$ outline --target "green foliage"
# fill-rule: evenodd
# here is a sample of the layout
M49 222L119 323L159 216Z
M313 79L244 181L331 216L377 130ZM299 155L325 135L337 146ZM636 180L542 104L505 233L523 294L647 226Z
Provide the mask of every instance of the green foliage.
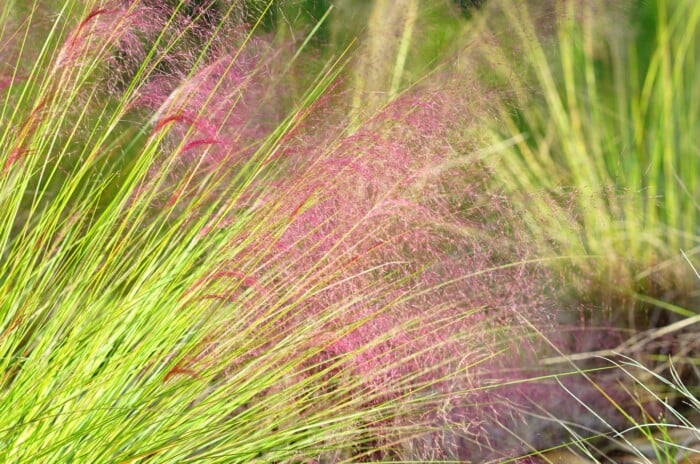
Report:
M556 41L534 29L528 8L504 6L520 45L513 46L525 57L518 74L525 77L513 84L516 110L506 109L495 136L497 140L514 140L512 148L503 152L496 163L496 175L519 202L533 238L551 253L571 257L580 290L585 294L631 295L637 292L653 294L675 292L676 301L687 304L697 283L682 261L681 250L696 256L700 242L700 155L698 139L700 132L700 85L695 76L700 68L698 41L700 10L698 1L646 1L630 11L613 9L601 2L565 2L552 21L556 23Z
M551 274L524 266L566 262L579 291L597 306L606 294L632 296L683 316L698 317L681 306L696 297L697 280L682 260L694 261L700 249L700 106L700 49L697 45L700 3L690 0L639 1L635 9L605 11L603 2L556 2L547 16L533 3L431 0L371 1L180 1L37 0L3 2L0 11L0 323L0 462L29 462L348 462L397 459L467 459L472 427L511 411L484 393L505 379L511 388L527 381L484 369L507 346L522 349L533 337L518 327L528 318L550 325L556 289L540 300ZM672 441L671 427L693 428L679 412L676 424L655 423L665 442ZM656 459L670 461L680 446L655 447ZM674 377L667 389L691 399L691 389ZM503 14L509 19L508 35L487 30ZM479 191L492 173L492 192ZM485 142L480 120L492 127ZM636 421L633 427L644 432L652 427ZM474 59L473 46L489 59ZM468 60L444 60L453 53Z

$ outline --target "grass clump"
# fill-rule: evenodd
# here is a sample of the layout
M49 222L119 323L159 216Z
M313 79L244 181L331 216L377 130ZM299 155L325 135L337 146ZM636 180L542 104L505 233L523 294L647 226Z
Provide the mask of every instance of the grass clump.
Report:
M697 282L684 264L681 249L694 258L698 249L699 204L698 105L700 88L694 76L700 65L700 54L697 47L699 8L698 2L658 0L614 7L598 2L563 2L549 9L508 4L501 9L509 18L518 42L506 47L521 53L524 59L491 60L511 77L508 106L499 124L496 140L510 140L512 146L498 157L495 175L519 203L531 234L549 254L574 257L572 276L582 295L619 306L639 293L690 307L696 299Z
M310 82L302 92L285 93L301 49L282 45L260 28L266 6L250 24L250 12L236 2L77 1L4 3L0 15L2 105L0 109L0 347L1 461L8 462L277 462L342 461L399 458L427 459L463 453L462 448L413 450L400 444L435 430L434 440L453 428L468 434L469 415L464 412L481 366L496 355L509 325L496 322L517 304L514 288L491 285L526 271L485 250L464 231L480 228L465 219L445 185L478 195L475 186L444 164L454 151L453 126L440 122L457 116L439 93L398 92L362 119L348 109L341 75L348 58L343 51L299 82ZM486 279L491 268L501 273Z
M553 269L572 273L579 292L594 288L582 305L611 294L643 298L683 316L694 294L686 272L672 265L676 248L692 263L697 249L697 179L693 155L697 120L693 107L698 89L685 68L697 65L694 31L700 12L693 2L650 2L657 31L648 42L593 17L600 4L506 8L519 42L496 48L485 31L504 2L444 2L404 1L400 11L379 0L350 15L348 6L275 1L38 0L4 3L0 14L0 191L0 457L3 462L229 462L497 461L548 445L519 435L518 425L538 399L558 400L549 385L557 381L591 413L602 399L624 412L618 389L591 374L601 368L587 366L565 377L560 370L537 371L544 338L557 354L547 364L586 359L585 351L613 332L569 329L556 320L563 290ZM498 74L475 57L488 50L491 64L512 49L525 52L500 70L518 69L523 77L498 89ZM694 324L694 319L595 350L644 347ZM437 51L458 49L457 37L469 44L463 56L435 67ZM573 379L583 372L594 388L585 390ZM482 5L462 18L458 5ZM501 124L484 137L484 119ZM364 14L367 30L350 30ZM436 22L447 26L428 41ZM545 265L573 261L573 268Z
M475 59L468 49L462 56L467 64L482 73L482 84L500 100L499 112L490 122L490 143L500 151L486 158L494 189L502 189L505 199L517 212L505 227L513 235L523 234L539 256L553 256L552 266L567 282L554 297L564 305L555 333L541 332L546 345L538 354L532 382L513 387L512 397L530 416L524 421L503 419L498 444L515 443L523 449L540 450L565 441L562 430L585 441L590 436L644 424L646 441L675 441L665 435L665 421L644 409L658 403L640 390L654 391L657 400L675 390L660 378L670 354L674 359L678 384L688 385L691 391L697 383L697 313L698 281L694 267L698 249L698 132L698 82L693 76L698 68L698 3L690 1L668 2L662 0L611 5L604 2L488 2L485 14L477 18L482 28ZM630 380L619 366L602 365L599 356L611 357L621 352L640 365L652 366L656 375L637 376L639 390L625 389ZM682 457L683 436L679 447L645 447L634 454L642 462L671 462ZM665 402L688 424L694 423L695 411L676 399ZM609 454L588 448L585 455L594 462L629 456L617 448ZM544 462L572 462L580 457L552 452ZM568 374L560 365L567 361L581 362ZM555 346L558 355L550 357L544 353Z

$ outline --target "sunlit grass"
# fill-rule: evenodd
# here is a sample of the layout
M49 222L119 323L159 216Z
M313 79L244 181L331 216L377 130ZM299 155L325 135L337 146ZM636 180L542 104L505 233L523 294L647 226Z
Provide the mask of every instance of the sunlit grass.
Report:
M475 370L499 351L485 341L498 338L477 302L462 290L461 283L500 265L485 259L452 259L444 250L462 226L448 214L424 164L440 161L450 140L432 131L433 104L397 91L364 119L344 115L326 101L343 102L333 93L349 57L342 49L313 75L302 80L311 84L293 101L276 97L300 50L274 46L234 3L200 4L201 9L178 2L66 2L4 3L0 41L3 48L0 153L0 281L1 461L6 462L292 462L315 459L338 461L386 457L403 442L442 424L449 413L436 414L446 402L467 399Z
M556 35L548 36L528 8L500 8L495 0L467 21L452 2L406 0L398 10L390 2L372 1L353 17L346 4L306 11L299 2L37 0L0 5L0 338L0 462L252 462L465 461L477 456L509 459L523 449L490 442L490 428L528 417L500 391L528 395L528 386L589 371L552 372L529 379L522 373L539 367L540 333L563 330L556 320L567 288L552 270L570 272L587 305L602 306L605 292L629 295L687 318L655 331L640 332L617 347L629 356L663 336L679 334L695 324L693 266L698 249L697 81L697 33L700 10L694 2L646 2L642 14L656 25L652 40L642 41L595 15L597 3L559 10L543 20L560 22ZM497 90L479 54L509 55L480 33L506 12L523 53L507 65L527 73ZM654 441L679 424L629 414L630 423ZM664 383L661 377L639 383L665 405L657 386L686 394L680 378ZM608 349L592 353L557 353L547 366L612 354ZM668 446L657 456L669 460L682 448ZM469 59L444 59L443 52L469 53ZM577 442L593 458L587 434ZM612 409L627 408L610 393ZM689 346L684 365L693 364ZM616 365L622 373L632 360Z

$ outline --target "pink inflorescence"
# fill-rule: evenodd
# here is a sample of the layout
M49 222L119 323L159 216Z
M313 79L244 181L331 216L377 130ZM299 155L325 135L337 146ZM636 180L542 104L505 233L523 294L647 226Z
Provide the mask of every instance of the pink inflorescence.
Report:
M156 201L157 208L173 208L187 200L204 205L217 201L232 207L210 215L198 238L230 228L230 254L183 294L185 301L225 306L236 313L236 329L246 334L236 366L265 356L298 332L310 335L298 348L308 355L298 366L300 376L351 379L356 388L371 392L369 402L421 394L435 396L441 407L423 412L422 421L457 432L431 434L426 440L443 446L442 456L463 459L476 455L474 440L483 433L489 416L506 417L514 410L502 405L484 406L499 395L484 392L490 385L523 378L495 359L510 348L535 354L537 346L524 336L523 314L534 326L551 327L551 277L533 265L517 262L529 259L531 252L519 235L508 203L485 189L488 173L478 159L455 162L456 155L465 149L462 130L477 120L470 108L480 106L452 89L419 88L404 94L359 124L350 117L342 80L334 83L325 95L285 120L281 100L280 76L273 62L287 52L261 37L249 38L244 27L223 29L212 41L206 16L184 15L171 19L172 12L158 2L146 1L94 12L72 33L71 46L77 50L94 22L124 25L108 63L119 77L110 83L110 92L123 93L154 46L157 58L128 96L129 110L150 115L150 137L159 138L163 154L149 174L153 179L167 169L166 195ZM173 33L192 34L185 44L209 43L207 53L197 54L194 47L163 44L153 44L161 28L171 28ZM221 188L209 190L205 199L181 179L202 177L215 172ZM218 198L227 182L248 168L254 173L230 199ZM223 326L200 351L215 352L221 337L236 336ZM175 368L171 375L200 376L186 361ZM201 211L191 206L185 210L193 218ZM190 358L207 365L201 352ZM290 129L275 133L286 120Z

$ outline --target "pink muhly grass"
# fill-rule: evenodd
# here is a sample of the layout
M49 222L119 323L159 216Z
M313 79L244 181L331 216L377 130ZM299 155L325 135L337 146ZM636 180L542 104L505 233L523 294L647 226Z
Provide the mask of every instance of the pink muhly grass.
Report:
M251 38L243 28L224 29L218 36L195 19L152 1L108 4L85 14L54 59L56 73L77 71L105 62L108 75L117 75L99 98L120 100L119 116L146 115L149 124L144 133L143 167L117 230L129 239L167 255L169 243L158 248L148 237L138 242L141 233L174 228L170 241L183 236L193 245L211 244L192 274L185 276L178 311L201 311L204 326L209 318L219 321L201 339L164 356L155 354L138 378L143 379L163 365L160 381L168 387L189 379L214 389L226 384L248 386L248 376L262 378L274 371L284 378L251 395L250 401L299 401L299 420L314 416L314 409L394 407L388 414L368 417L365 433L373 434L378 447L405 439L402 426L432 443L425 456L468 459L474 442L483 434L484 411L510 414L507 406L482 407L488 396L478 390L514 376L493 371L509 337L523 335L519 314L547 327L549 276L534 267L516 263L532 257L502 225L510 220L507 203L483 190L481 163L454 163L454 153L464 148L458 127L471 123L464 97L425 88L407 92L355 127L347 120L343 82L326 76L325 97L302 103L287 117L277 101L279 76L273 62L285 53L263 37ZM71 103L93 100L92 86L72 90ZM191 42L209 44L205 53L191 52ZM246 415L232 407L231 416ZM32 131L31 115L25 124Z
M252 341L241 355L241 363L261 355L293 333L309 331L305 326L315 320L313 353L305 362L309 374L330 365L363 378L366 385L390 397L423 385L443 395L461 395L473 387L472 375L456 374L459 365L472 367L493 355L483 339L488 317L479 308L487 305L493 310L507 312L511 305L525 306L507 292L523 293L507 282L514 274L510 271L489 273L487 269L501 265L477 240L466 235L478 225L460 216L459 201L450 197L450 191L459 191L460 197L477 196L478 184L460 172L434 176L431 167L450 159L450 126L439 123L456 117L439 92L424 97L405 95L351 133L337 116L322 104L305 114L303 121L281 139L275 150L273 177L265 176L253 182L236 199L237 207L258 217L250 236L243 232L231 241L233 254L198 284L200 299L239 304L242 330L247 330ZM167 148L181 154L177 161L183 170L210 168L233 174L266 139L263 127L245 127L245 120L254 119L264 98L254 98L252 107L237 95L259 92L260 79L252 80L241 67L247 65L222 56L169 92L155 78L153 87L145 86L135 104L157 102L154 133L167 129ZM247 62L254 76L261 67L254 60ZM219 217L219 227L225 229L230 221ZM180 194L171 197L170 204L182 200ZM488 343L499 343L496 335ZM235 147L250 146L247 152ZM207 225L206 234L216 230ZM219 337L228 336L225 327Z
M18 79L14 79L11 77L0 77L0 91L2 91L11 86Z
M63 69L70 73L80 66L94 65L96 60L101 60L105 58L115 44L122 43L134 44L134 40L130 36L135 29L144 24L141 12L127 7L120 7L117 2L112 2L111 6L95 8L88 12L78 25L68 32L68 36L62 44L55 58L53 65L55 69Z
M459 191L460 198L468 197L478 185L462 172L433 175L430 168L450 158L449 131L439 124L441 104L406 95L353 132L327 131L319 141L320 130L305 135L302 127L275 155L283 168L262 195L263 209L270 208L283 224L280 234L264 235L237 248L238 254L212 274L209 283L218 288L228 276L232 291L215 297L244 304L252 333L267 343L249 350L245 356L251 359L313 322L312 355L305 361L308 376L320 370L331 376L343 371L362 378L362 387L378 392L379 398L409 395L420 390L437 395L449 406L445 418L427 414L435 424L446 423L472 434L474 413L470 391L479 385L477 373L502 342L500 332L512 329L516 309L535 315L541 305L534 275L523 266L499 270L498 252L467 232L479 227L472 218L463 218L450 192ZM273 318L275 325L254 320ZM247 279L256 285L240 285Z

